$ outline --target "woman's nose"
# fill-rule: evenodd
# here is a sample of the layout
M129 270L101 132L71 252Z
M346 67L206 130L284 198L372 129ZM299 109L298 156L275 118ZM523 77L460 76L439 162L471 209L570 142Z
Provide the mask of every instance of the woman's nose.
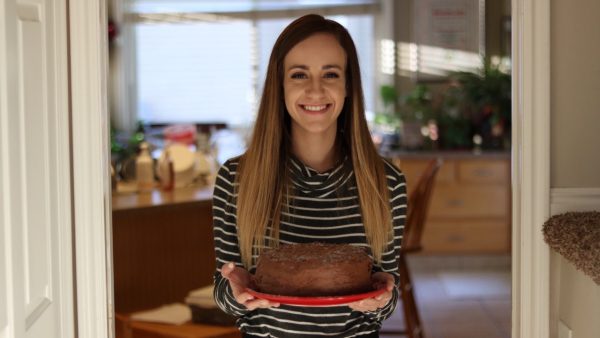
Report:
M320 80L321 79L314 79L312 80L311 80L307 87L306 91L307 95L316 96L320 96L324 93L322 84Z

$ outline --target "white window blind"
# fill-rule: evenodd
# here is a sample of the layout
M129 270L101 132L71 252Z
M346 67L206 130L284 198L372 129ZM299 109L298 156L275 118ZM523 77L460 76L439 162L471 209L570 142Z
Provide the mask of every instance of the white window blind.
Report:
M255 117L257 105L264 81L268 60L275 40L283 29L294 18L284 19L238 20L211 22L165 23L136 23L138 118L150 123L205 123L222 122L236 126L246 126L252 123ZM374 45L373 20L371 15L349 15L330 17L345 26L353 36L359 55L367 110L373 110L374 78Z
M211 22L144 24L138 24L136 28L137 48L137 65L138 111L140 119L155 123L188 122L225 122L236 124L246 123L252 119L251 112L253 107L254 91L252 73L252 24L247 21L232 21L230 22Z

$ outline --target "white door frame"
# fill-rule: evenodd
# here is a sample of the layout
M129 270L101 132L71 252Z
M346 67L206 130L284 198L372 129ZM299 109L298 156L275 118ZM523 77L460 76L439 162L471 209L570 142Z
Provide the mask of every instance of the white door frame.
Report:
M513 45L512 180L513 201L512 262L513 293L512 302L512 338L549 337L549 250L543 240L541 229L549 215L550 151L550 0L512 0ZM107 97L107 57L106 0L70 0L69 4L70 24L71 81L73 150L73 183L75 205L76 279L77 287L78 331L80 337L111 337L113 330L112 304L111 231L109 173L108 169L109 157Z
M109 158L109 122L107 98L107 34L106 0L68 0L70 47L71 95L71 114L73 149L73 179L75 240L77 329L78 337L114 337L112 284L111 209Z
M549 286L550 272L549 249L543 240L542 225L549 218L550 193L550 0L512 0L513 90L512 177L513 214L512 249L512 338L549 337L549 305L550 293Z

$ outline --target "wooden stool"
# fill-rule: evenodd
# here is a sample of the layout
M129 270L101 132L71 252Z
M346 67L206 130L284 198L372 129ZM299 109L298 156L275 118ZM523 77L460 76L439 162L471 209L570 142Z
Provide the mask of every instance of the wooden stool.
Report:
M116 329L116 338L241 338L241 333L236 327L207 325L201 324L187 323L180 325L174 325L135 321L131 320L128 315L116 314L116 319L115 323Z

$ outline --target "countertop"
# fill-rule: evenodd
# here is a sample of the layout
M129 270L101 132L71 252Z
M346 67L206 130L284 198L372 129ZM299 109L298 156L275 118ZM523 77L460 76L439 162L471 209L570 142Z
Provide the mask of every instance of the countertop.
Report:
M384 151L380 152L381 155L388 158L427 159L436 157L440 157L446 159L478 158L487 159L505 159L510 158L511 154L510 151L482 151L480 152L464 150L458 151L418 151L396 150L391 150L389 151Z
M171 191L163 191L157 188L149 192L137 192L129 187L124 189L121 183L121 192L117 187L117 192L113 192L112 197L112 208L113 212L134 209L167 206L176 204L191 203L212 203L213 186L192 186L175 189Z
M212 203L212 198L213 186L209 185L201 185L178 188L171 191L163 191L157 188L149 192L138 193L135 189L135 184L131 183L119 182L117 189L112 193L112 211L116 212L133 209L157 207L165 207L171 205L187 203ZM440 157L446 159L476 158L487 159L505 159L510 158L510 152L506 151L500 151L494 152L488 151L479 153L471 151L388 151L380 153L382 156L390 158L411 159L427 159L436 157Z

